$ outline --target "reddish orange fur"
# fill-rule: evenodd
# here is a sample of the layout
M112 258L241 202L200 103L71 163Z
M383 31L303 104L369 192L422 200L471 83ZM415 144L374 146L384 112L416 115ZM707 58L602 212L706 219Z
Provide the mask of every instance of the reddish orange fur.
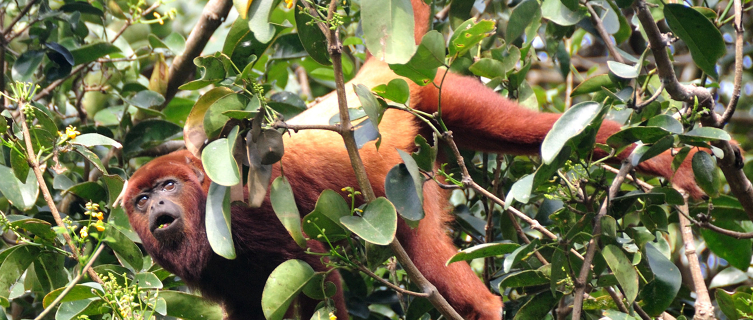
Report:
M560 115L528 110L490 90L473 78L448 73L444 80L442 94L442 116L460 146L485 151L537 155L542 141ZM248 314L238 306L254 302L263 287L257 280L245 278L240 280L208 279L222 262L208 249L203 222L203 210L208 178L201 185L203 194L187 197L183 205L194 223L186 230L186 236L197 245L186 254L180 255L158 246L144 226L143 218L132 215L128 205L131 196L145 184L161 176L179 175L186 181L199 184L190 177L191 166L202 167L186 151L156 159L135 173L124 199L131 223L140 235L148 252L163 266L208 293L210 297L223 302L229 310L230 316L239 319ZM445 266L445 262L458 251L445 231L445 224L452 219L446 193L429 181L424 186L424 208L426 216L416 229L411 229L400 219L397 236L418 267L465 319L501 319L502 299L491 293L464 261ZM333 131L307 130L285 136L285 154L280 163L274 166L273 177L279 176L281 166L293 189L301 214L311 212L322 190L358 185L341 138ZM274 215L267 199L260 209L233 208L233 232L237 247L246 248L243 258L246 264L242 266L232 265L233 270L242 273L255 272L261 277L287 258L305 259L319 271L324 267L315 259L299 250ZM384 196L384 182L387 172L402 160L395 150L416 151L413 138L425 129L410 114L388 109L381 122L382 144L378 151L372 142L359 150L376 196ZM687 159L675 175L669 167L673 157L668 151L661 155L641 164L638 170L668 178L696 198L704 195L695 183ZM384 62L369 58L358 74L346 87L350 107L359 104L350 84L363 84L370 88L397 78ZM288 123L296 124L326 124L331 116L337 113L337 100L332 94ZM439 91L432 85L421 87L410 82L412 107L426 112L436 112ZM415 34L417 44L428 29L429 9L421 0L412 0L416 22ZM620 124L605 120L596 138L602 144L608 136L620 130ZM339 319L347 319L343 300L340 294L336 299ZM440 70L435 81L440 84L445 71ZM186 157L191 158L191 165L179 162ZM625 150L618 158L625 158L631 150ZM322 245L310 243L319 251ZM218 281L223 287L215 289Z

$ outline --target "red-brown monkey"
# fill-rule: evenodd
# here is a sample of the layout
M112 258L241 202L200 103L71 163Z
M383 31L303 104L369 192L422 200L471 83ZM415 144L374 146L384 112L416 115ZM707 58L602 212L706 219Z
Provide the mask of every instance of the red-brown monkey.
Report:
M234 260L226 260L213 253L206 238L204 226L204 210L209 181L199 160L184 150L153 160L133 174L124 195L123 202L132 225L141 238L147 251L160 265L184 279L189 285L200 290L204 296L222 303L231 319L264 319L260 307L261 293L268 275L279 263L292 258L305 260L317 270L324 270L317 256L306 255L289 236L275 215L267 198L261 208L251 209L233 207L232 230L238 257ZM441 100L443 120L454 134L455 140L462 148L517 154L537 154L545 136L559 116L527 110L487 88L474 78L448 74L444 80ZM446 195L432 182L424 184L424 209L426 216L415 230L399 221L397 236L420 270L465 319L501 319L502 300L488 291L466 262L444 264L457 250L445 232L445 223L450 220ZM281 161L273 167L272 179L280 175L280 163L293 189L300 212L307 213L312 210L321 191L357 185L342 139L334 131L306 130L285 137L286 151ZM370 180L377 196L384 196L384 182L387 172L401 160L396 150L415 151L414 137L425 131L420 122L406 112L387 110L381 121L382 143L378 151L371 142L360 150ZM704 195L695 183L687 160L674 176L670 168L672 156L666 153L642 163L639 168L642 172L672 178L673 183L697 198ZM369 58L351 83L373 87L397 77L384 62ZM326 124L337 111L337 100L332 95L289 122L295 124ZM433 85L421 87L411 84L411 107L430 113L437 111L438 91ZM420 0L413 0L417 44L428 28L429 7ZM608 136L620 130L619 123L604 121L596 139L603 143ZM348 319L341 293L339 289L335 299L338 319ZM312 313L316 302L304 297L300 299L304 319ZM351 85L347 84L349 106L359 105ZM321 250L321 245L312 241L310 245ZM436 79L441 80L445 72L440 70ZM330 280L340 283L334 273ZM624 159L629 150L619 156Z

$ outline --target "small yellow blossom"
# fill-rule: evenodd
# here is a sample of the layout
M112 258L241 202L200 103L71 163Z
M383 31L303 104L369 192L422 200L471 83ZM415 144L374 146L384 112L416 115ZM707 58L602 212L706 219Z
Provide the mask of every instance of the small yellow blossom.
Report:
M59 131L58 133L61 139L73 139L77 137L77 136L81 134L80 132L76 130L76 127L72 126L68 126L65 131L66 132Z
M87 210L94 211L98 211L100 208L98 203L94 203L90 201L86 203L85 207Z
M100 220L94 225L96 229L100 232L104 231L105 229L104 222L103 224L102 220Z
M159 13L155 11L156 12L153 12L154 17L158 20L159 24L162 25L164 24L164 21L162 17Z
M82 239L87 237L88 235L88 233L87 229L89 228L82 228L80 232L80 235Z
M337 320L337 316L332 312L330 312L329 315L329 320Z
M285 0L286 7L287 9L291 9L294 5L295 4L295 0Z

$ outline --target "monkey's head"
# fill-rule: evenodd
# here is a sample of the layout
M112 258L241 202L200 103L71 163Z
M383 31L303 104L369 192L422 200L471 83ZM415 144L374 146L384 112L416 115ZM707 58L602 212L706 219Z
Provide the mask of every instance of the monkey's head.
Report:
M182 277L190 277L191 266L205 259L208 244L205 233L204 220L206 195L211 181L205 175L201 162L187 151L179 151L152 160L133 174L123 195L122 202L134 230L138 233L146 250L160 265Z

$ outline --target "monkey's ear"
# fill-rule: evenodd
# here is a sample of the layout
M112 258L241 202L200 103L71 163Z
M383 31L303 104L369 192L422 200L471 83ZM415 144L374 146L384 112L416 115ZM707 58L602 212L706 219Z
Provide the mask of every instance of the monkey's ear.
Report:
M200 184L203 184L205 176L204 172L195 165L192 159L187 156L185 157L186 161L186 164L190 166L193 170Z

